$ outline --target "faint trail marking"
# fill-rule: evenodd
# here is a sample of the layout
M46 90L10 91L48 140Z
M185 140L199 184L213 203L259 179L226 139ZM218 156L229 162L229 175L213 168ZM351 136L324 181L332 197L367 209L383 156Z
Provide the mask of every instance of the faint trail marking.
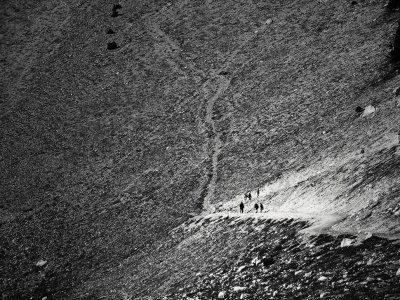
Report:
M195 168L211 158L211 170L206 171L207 178L200 189L200 197L204 194L201 191L207 191L203 201L203 209L207 212L212 212L214 209L211 202L215 192L218 175L218 158L223 148L221 137L213 118L214 106L216 102L224 93L228 88L230 84L230 79L218 74L222 71L226 71L235 61L235 59L245 45L267 29L268 24L264 24L253 31L248 32L239 37L240 41L239 45L230 53L225 58L221 66L218 70L211 70L207 74L193 63L189 61L185 61L180 55L182 50L179 45L164 32L160 28L160 23L167 20L176 18L177 11L189 2L187 0L175 5L167 5L157 12L143 16L146 26L148 34L154 39L154 51L160 58L165 60L174 72L182 76L195 75L204 78L208 77L206 81L199 87L199 91L186 98L177 105L177 109L185 105L193 98L199 98L200 104L197 115L198 125L198 132L207 134L208 127L212 130L212 138L206 136L206 142L203 148L205 157L195 167ZM134 183L127 186L122 192L126 192ZM201 99L209 99L205 101Z
M218 133L213 117L214 106L216 101L218 100L229 87L230 81L222 76L219 76L218 78L220 82L217 92L208 100L206 107L206 113L205 122L211 126L214 136L212 143L213 147L212 151L211 160L212 167L211 174L211 178L208 184L207 189L207 193L204 199L203 208L207 211L213 211L213 207L211 205L211 200L213 196L215 191L218 174L218 157L221 151L222 144L221 137L221 133Z

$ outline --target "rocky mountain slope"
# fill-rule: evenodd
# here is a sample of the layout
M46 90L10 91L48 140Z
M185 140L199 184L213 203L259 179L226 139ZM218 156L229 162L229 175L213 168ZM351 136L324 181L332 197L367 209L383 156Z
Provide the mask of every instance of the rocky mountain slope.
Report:
M399 158L400 105L398 1L361 0L357 1L292 0L288 1L107 1L5 1L1 2L1 134L0 159L1 292L5 299L80 298L161 296L179 289L178 275L189 282L198 271L208 271L223 264L227 252L216 252L194 262L189 271L179 261L191 251L169 256L185 236L175 239L173 230L203 211L234 210L246 191L261 188L260 199L269 211L336 214L342 218L331 230L337 234L369 232L392 238L399 234ZM232 255L225 269L234 272L233 259L241 254L251 257L246 246L260 242L257 235L248 235L248 239L238 240L238 230L252 230L250 226L232 226L220 221L218 228L206 227L197 238L210 248L210 239L224 228L227 235L226 250ZM385 251L367 253L395 263L391 253L398 247L385 240ZM332 255L341 256L335 237L322 237L332 244ZM378 279L389 275L392 267L373 271ZM160 276L146 284L153 290L144 290L142 280L154 276L155 272ZM299 225L287 225L284 229L294 233ZM161 265L154 269L142 260L149 260ZM377 295L394 284L391 278ZM318 286L315 294L325 292ZM348 261L359 261L358 255ZM301 255L310 255L302 248Z

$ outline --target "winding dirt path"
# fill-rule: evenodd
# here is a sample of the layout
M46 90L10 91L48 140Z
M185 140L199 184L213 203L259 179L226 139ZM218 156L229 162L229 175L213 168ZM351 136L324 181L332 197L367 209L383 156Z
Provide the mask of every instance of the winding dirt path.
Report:
M222 144L221 137L221 133L218 133L217 127L213 118L214 107L215 103L223 94L229 87L230 81L223 76L219 76L218 78L220 82L217 92L208 100L206 108L206 115L205 122L211 126L214 136L212 143L213 147L211 158L212 163L211 178L208 184L207 193L204 199L203 208L209 212L214 210L211 204L211 200L213 196L215 191L218 174L218 157L221 151Z

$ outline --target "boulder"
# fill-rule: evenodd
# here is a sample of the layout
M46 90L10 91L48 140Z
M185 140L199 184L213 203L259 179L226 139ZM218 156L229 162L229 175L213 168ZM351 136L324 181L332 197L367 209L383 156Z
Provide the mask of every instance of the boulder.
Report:
M341 248L351 246L355 241L355 240L347 238L344 238L341 243Z
M220 291L218 295L218 299L224 299L226 295L226 291Z
M399 96L400 96L400 86L398 87L396 87L393 91L393 92L396 97Z
M370 105L366 106L364 109L364 113L363 111L362 117L365 117L369 115L374 113L376 110L376 108L374 106Z
M250 294L241 294L240 299L246 299L250 297Z
M46 265L47 263L47 261L45 260L41 260L43 259L39 260L36 264L37 267L42 267Z
M119 48L117 44L115 43L117 42L110 42L108 43L107 44L107 49L110 50L115 50Z
M396 276L400 276L400 268L399 268L396 273Z

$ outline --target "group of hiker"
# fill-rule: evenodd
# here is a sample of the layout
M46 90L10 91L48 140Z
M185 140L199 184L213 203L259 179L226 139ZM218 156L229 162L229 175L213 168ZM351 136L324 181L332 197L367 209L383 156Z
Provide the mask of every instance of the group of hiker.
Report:
M259 204L257 203L254 204L254 208L257 214L259 210L261 214L262 213L264 208L262 203ZM251 201L252 197L251 192L246 192L244 195L244 201L248 200ZM240 212L241 213L245 212L244 211L244 204L242 201L239 206ZM257 192L257 197L258 199L259 195L260 192L258 187Z

